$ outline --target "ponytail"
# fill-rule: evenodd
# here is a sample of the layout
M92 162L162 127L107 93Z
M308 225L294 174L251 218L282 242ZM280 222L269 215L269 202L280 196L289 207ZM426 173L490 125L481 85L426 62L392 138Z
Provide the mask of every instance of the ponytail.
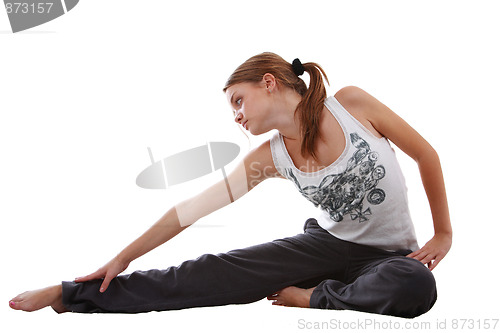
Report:
M302 64L296 59L292 65L279 56L273 53L266 52L250 58L237 68L227 81L223 91L225 92L229 87L238 83L247 82L260 82L265 74L269 73L273 75L279 83L294 90L302 96L302 98L295 111L294 115L298 114L300 122L301 146L301 155L306 158L309 154L316 160L315 147L315 143L320 135L319 128L319 124L326 97L326 89L323 80L323 78L329 83L326 75L322 68L316 63L306 63ZM304 81L299 77L304 71L308 73L310 78L309 88Z
M304 71L308 73L310 78L309 87L302 96L302 100L298 105L295 113L298 113L300 121L300 126L302 139L301 148L301 155L305 157L308 153L316 160L315 147L315 142L320 136L320 128L319 128L322 111L324 107L324 102L327 96L323 78L329 83L327 76L321 67L315 63L310 62L303 64Z

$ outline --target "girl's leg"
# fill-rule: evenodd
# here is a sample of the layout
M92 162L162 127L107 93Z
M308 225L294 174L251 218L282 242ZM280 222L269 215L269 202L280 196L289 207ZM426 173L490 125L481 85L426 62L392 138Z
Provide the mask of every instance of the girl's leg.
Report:
M377 261L365 267L359 276L350 283L344 283L337 280L326 280L320 283L311 296L310 303L311 307L330 309L345 309L411 318L418 316L430 310L437 298L435 279L429 269L417 260L403 256L396 256Z
M319 227L312 218L306 222L306 232L296 236L218 255L204 255L195 260L187 261L177 267L171 267L165 270L138 271L128 275L119 276L113 280L104 294L99 292L100 280L81 283L63 282L63 305L72 312L128 312L133 313L218 305L247 303L259 300L289 285L314 286L327 276L344 276L346 260L346 247L339 243L337 247L334 238Z

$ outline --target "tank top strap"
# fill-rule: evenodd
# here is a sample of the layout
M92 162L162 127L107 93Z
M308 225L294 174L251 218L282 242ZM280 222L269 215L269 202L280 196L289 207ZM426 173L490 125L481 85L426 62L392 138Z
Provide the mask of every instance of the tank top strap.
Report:
M325 105L335 117L344 131L344 133L360 132L359 135L363 132L367 134L370 139L379 139L356 119L351 113L347 111L344 107L334 96L329 96L325 101Z

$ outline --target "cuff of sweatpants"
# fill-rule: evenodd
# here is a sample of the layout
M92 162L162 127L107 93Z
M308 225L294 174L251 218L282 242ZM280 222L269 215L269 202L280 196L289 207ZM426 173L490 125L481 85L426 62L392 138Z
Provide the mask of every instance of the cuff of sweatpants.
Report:
M76 282L68 281L62 281L62 302L65 308L73 312L75 311L74 307L74 303L73 300L74 296L77 292L78 287Z
M323 286L324 282L321 282L313 291L310 298L310 303L309 301L310 308L322 308L321 305L321 299L323 296Z
M332 293L332 287L343 283L335 280L324 280L316 287L311 296L310 301L310 308L327 309L340 310L345 309L341 301L340 301L334 297L335 292Z
M86 313L103 312L91 301L87 300L88 297L85 296L86 290L93 289L98 290L101 281L97 280L95 280L82 283L78 283L71 281L62 281L62 301L65 308L72 312Z

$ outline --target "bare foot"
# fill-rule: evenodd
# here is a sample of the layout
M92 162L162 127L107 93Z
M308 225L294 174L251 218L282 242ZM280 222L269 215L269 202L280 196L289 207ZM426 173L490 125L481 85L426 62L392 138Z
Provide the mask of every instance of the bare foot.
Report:
M268 300L273 300L273 305L309 308L310 306L310 298L315 288L305 289L292 286L285 288L272 295L267 297Z
M62 313L68 311L62 303L62 285L57 285L55 286L49 287L32 291L25 292L17 296L10 301L9 300L9 305L12 309L19 310L27 311L29 312L38 310L48 306L50 306L58 313Z

